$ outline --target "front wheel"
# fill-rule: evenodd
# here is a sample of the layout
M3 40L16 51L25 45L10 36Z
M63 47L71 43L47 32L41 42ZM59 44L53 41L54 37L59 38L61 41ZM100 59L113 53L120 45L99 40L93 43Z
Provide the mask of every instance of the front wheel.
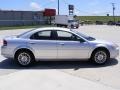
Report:
M21 51L17 53L15 57L15 59L19 65L23 66L27 66L31 65L34 61L34 56L28 51Z
M107 51L105 50L96 50L95 53L94 51L91 59L93 62L93 63L98 64L104 64L108 61L110 57Z

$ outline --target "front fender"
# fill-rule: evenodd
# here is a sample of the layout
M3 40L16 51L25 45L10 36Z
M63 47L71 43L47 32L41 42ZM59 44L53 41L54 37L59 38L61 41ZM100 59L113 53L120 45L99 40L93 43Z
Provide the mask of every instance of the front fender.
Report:
M109 46L102 44L97 44L95 45L90 45L92 46L92 50L91 48L89 55L89 58L91 58L91 56L94 50L96 50L98 48L106 48L110 53L110 49Z

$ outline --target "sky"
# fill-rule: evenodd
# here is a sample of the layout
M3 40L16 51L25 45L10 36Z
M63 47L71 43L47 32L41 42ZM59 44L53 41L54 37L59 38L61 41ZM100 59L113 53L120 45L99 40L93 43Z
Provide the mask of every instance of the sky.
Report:
M112 14L112 4L110 3L115 3L115 7L116 7L115 11L115 15L120 16L120 0L60 0L58 1L60 1L60 14L63 15L67 15L68 13L68 4L71 4L75 6L75 10L74 11L75 15L86 16L104 16L109 13L111 16ZM26 10L33 11L31 10L35 11L44 10L46 8L52 8L57 9L57 2L58 0L6 0L0 0L0 9L3 10Z

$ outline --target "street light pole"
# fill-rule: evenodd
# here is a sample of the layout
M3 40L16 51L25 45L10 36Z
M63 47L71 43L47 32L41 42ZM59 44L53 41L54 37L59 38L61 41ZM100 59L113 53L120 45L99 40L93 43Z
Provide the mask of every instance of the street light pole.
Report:
M115 3L112 3L113 9L113 18L115 24Z
M59 0L58 1L58 16L59 14Z

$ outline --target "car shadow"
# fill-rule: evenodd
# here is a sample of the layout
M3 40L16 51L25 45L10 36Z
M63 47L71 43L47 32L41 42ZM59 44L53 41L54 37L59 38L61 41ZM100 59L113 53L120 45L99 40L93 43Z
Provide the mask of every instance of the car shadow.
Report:
M72 69L76 70L84 68L99 68L104 67L113 66L118 64L118 60L116 59L112 59L105 64L103 65L96 65L91 63L87 61L52 61L38 62L33 65L29 67L22 67L17 64L13 61L9 59L6 59L1 62L0 63L0 69L28 69L26 70L30 69L34 69L32 70L37 69Z

